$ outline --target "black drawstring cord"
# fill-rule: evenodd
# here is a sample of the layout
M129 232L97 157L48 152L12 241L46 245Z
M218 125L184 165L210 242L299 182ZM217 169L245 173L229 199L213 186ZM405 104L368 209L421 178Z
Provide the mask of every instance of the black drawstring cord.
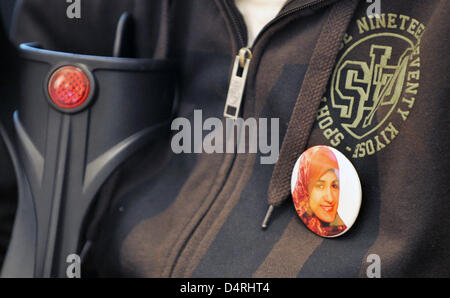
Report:
M290 196L291 182L291 173L297 159L305 149L316 117L317 110L326 88L330 76L345 32L358 3L358 0L344 0L338 2L332 7L325 24L317 42L298 98L291 115L287 131L282 144L278 161L274 168L268 191L268 208L262 224L262 229L267 229L275 207L280 205Z
M275 207L274 205L269 205L268 209L265 216L262 224L262 228L265 229L268 227L268 223L271 216Z

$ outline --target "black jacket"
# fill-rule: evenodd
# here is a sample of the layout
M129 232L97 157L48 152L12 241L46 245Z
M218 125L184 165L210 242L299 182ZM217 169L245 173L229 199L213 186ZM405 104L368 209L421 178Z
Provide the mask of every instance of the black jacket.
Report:
M260 163L261 153L224 154L220 153L175 154L171 148L172 135L177 131L169 131L124 161L108 178L96 195L96 202L106 202L94 206L81 233L80 251L86 241L92 241L83 272L96 276L197 277L365 277L369 255L376 254L381 258L381 277L449 277L449 232L448 183L449 179L448 128L448 1L407 1L383 2L380 19L371 19L366 14L368 5L364 0L314 1L294 0L288 2L275 20L265 27L251 48L252 54L240 116L244 118L279 118L280 153L277 165ZM45 49L110 57L115 33L115 24L123 11L129 11L135 18L134 57L151 58L167 46L169 59L175 62L178 85L175 102L176 116L194 121L194 110L201 110L203 119L210 117L222 118L234 59L246 42L245 25L232 0L208 0L171 1L168 16L161 13L167 1L136 1L83 1L82 19L68 19L65 14L67 4L57 0L52 7L40 1L21 1L16 10L11 35L14 45L37 40ZM306 149L315 145L333 146L347 156L357 169L363 189L361 212L353 228L339 239L325 239L311 233L297 216L290 197L290 174L295 160ZM376 108L375 96L365 89L375 74L376 67L385 67L384 77L372 82L383 85L397 70L404 73L404 80L392 85L385 100ZM276 205L269 227L263 231L260 226L269 204ZM161 25L170 24L168 38L161 38ZM111 129L112 124L104 122L104 131ZM117 90L117 96L126 101L126 96ZM374 120L363 123L375 111ZM0 190L5 197L8 190L6 186ZM43 145L37 149L43 153L47 150ZM98 222L93 229L91 223L93 218ZM7 157L3 152L0 161L4 162ZM1 121L10 122L10 115Z

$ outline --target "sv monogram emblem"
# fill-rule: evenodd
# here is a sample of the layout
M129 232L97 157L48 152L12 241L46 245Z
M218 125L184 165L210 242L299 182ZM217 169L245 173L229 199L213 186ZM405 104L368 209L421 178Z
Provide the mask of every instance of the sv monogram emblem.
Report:
M410 43L408 47L402 52L396 62L392 61L393 52L393 48L388 45L371 44L368 48L368 61L364 61L346 60L337 66L332 83L333 92L331 98L332 107L339 110L339 117L348 120L341 125L349 134L358 139L360 139L370 134L378 128L389 116L394 110L401 96L405 82L409 62L416 51L416 46Z
M352 30L344 36L337 62L328 86L328 91L323 98L316 117L317 125L322 135L330 145L344 152L355 159L372 156L388 147L398 135L408 118L413 117L413 107L421 96L419 88L421 73L420 42L426 25L421 24L416 32L402 23L395 24L396 14L382 14L379 18L367 19L363 17L356 21L358 31ZM386 23L386 17L392 19ZM403 16L399 19L411 18Z

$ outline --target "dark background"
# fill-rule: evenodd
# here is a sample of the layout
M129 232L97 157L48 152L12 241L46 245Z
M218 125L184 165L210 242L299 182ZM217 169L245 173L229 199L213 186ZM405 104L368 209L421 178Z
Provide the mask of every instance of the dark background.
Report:
M14 8L14 3L15 5L16 0L1 0L0 3L1 16L6 33L7 32L9 32L13 12Z
M14 7L16 0L0 0L0 45L2 48L0 58L0 120L9 132L11 129L11 114L16 104L15 100L19 85L15 79L17 75L16 52L8 38ZM11 162L2 138L0 138L0 267L3 262L10 236L17 202L17 194L15 177Z

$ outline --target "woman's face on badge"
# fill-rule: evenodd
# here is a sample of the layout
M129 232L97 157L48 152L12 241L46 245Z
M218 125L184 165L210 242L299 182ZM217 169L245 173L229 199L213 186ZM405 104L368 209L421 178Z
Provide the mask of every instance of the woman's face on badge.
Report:
M317 180L311 186L310 196L309 201L310 207L314 214L323 222L330 223L334 221L336 217L339 200L339 180L334 172L330 170L328 171Z

